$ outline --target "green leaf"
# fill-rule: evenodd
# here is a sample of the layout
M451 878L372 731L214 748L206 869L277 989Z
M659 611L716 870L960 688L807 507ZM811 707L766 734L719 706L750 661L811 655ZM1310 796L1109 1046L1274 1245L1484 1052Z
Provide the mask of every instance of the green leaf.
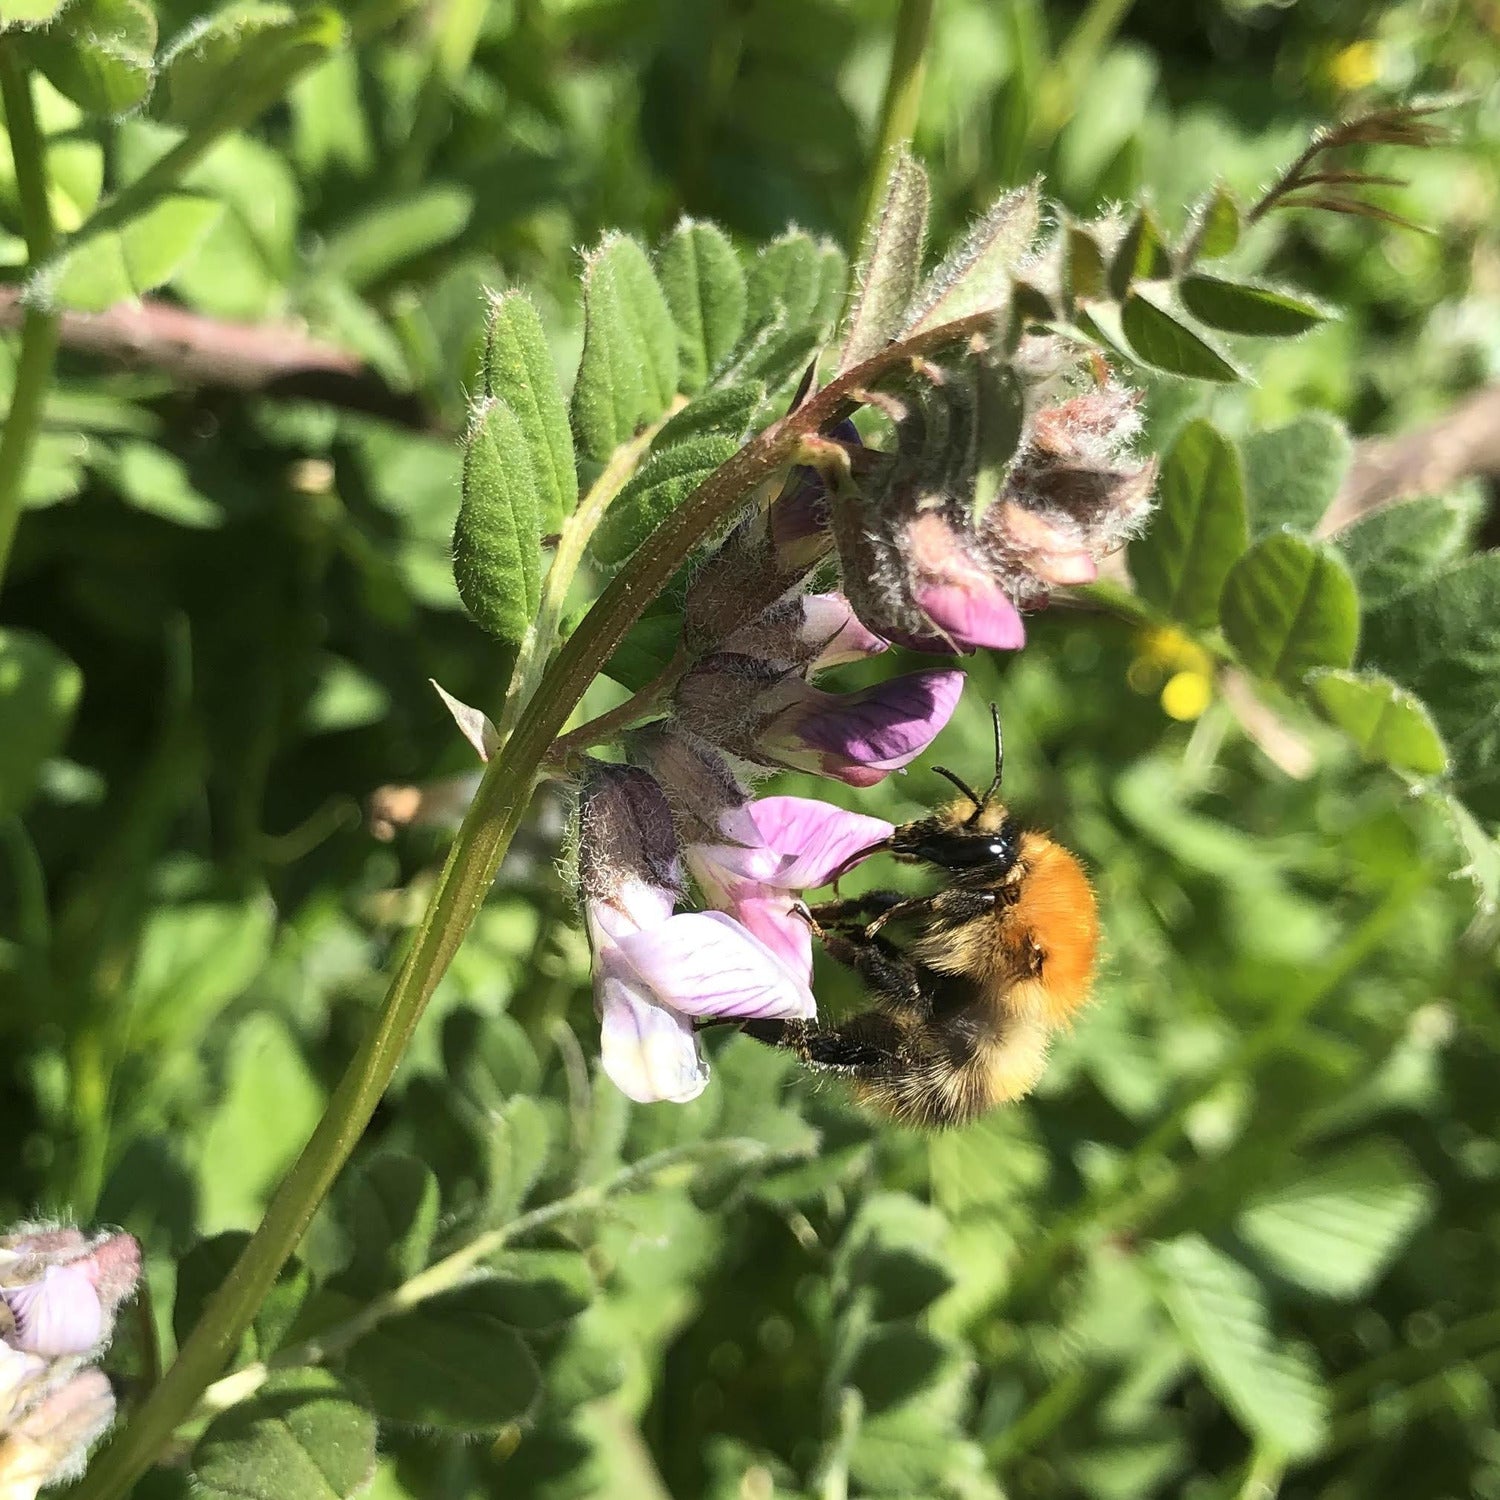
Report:
M584 1255L572 1250L529 1250L508 1252L493 1262L492 1272L481 1284L488 1295L487 1307L510 1326L527 1331L540 1331L554 1328L578 1316L592 1303L597 1290L596 1280Z
M490 1148L490 1184L489 1201L492 1212L498 1216L513 1214L523 1206L546 1170L552 1149L553 1133L549 1113L534 1099L519 1094L495 1111Z
M612 680L634 693L659 675L672 659L682 636L684 625L683 609L680 601L658 600L654 606L633 626L606 665L605 672Z
M676 394L678 378L677 331L664 295L644 250L632 239L611 235L586 261L584 277L584 344L572 401L572 419L586 456L605 464L615 449L661 415Z
M1442 741L1422 702L1380 673L1320 670L1310 674L1309 683L1314 697L1326 716L1352 739L1366 759L1423 776L1442 775L1447 769L1448 757Z
M1123 302L1134 284L1139 281L1163 279L1171 274L1171 260L1162 231L1150 209L1142 205L1135 216L1111 259L1108 274L1108 284L1115 301Z
M21 28L44 24L52 20L63 8L68 0L5 0L5 8L0 20L0 33L16 28Z
M1222 183L1216 185L1194 210L1188 243L1194 250L1194 258L1218 258L1230 253L1240 243L1241 217L1237 200Z
M797 334L812 324L815 344L837 317L847 272L842 252L828 240L818 240L800 230L791 230L763 247L751 265L748 276L746 327L750 335L779 322L783 332Z
M1262 337L1291 337L1310 330L1333 316L1331 310L1302 295L1283 289L1258 283L1236 282L1202 273L1184 275L1177 287L1183 306L1206 326L1226 333Z
M696 437L717 435L741 442L750 430L765 401L765 385L758 381L744 381L717 387L694 399L667 420L654 440L653 448L663 450Z
M684 219L667 240L658 256L657 272L676 327L679 369L678 388L693 395L702 389L736 346L746 323L747 301L745 277L737 254L723 231L713 224Z
M612 567L623 562L662 520L674 512L690 494L739 448L736 439L709 435L654 452L611 505L593 540L593 553L603 563Z
M1086 226L1070 223L1064 233L1064 287L1069 300L1074 303L1099 297L1105 293L1107 272L1103 252L1097 240Z
M1366 1296L1432 1208L1432 1190L1400 1150L1384 1141L1367 1140L1328 1160L1312 1164L1292 1179L1251 1198L1237 1219L1237 1231L1283 1276L1320 1295L1347 1299Z
M1212 341L1208 334L1196 328L1187 316L1171 306L1167 294L1137 285L1126 298L1121 311L1121 327L1131 347L1143 362L1171 374L1218 383L1234 382L1243 378L1242 373Z
M1220 604L1220 625L1242 663L1255 674L1295 688L1310 670L1320 667L1346 668L1352 664L1360 625L1357 593L1352 578L1333 548L1287 533L1277 533L1256 543L1235 565L1225 581Z
M862 246L854 278L855 292L844 326L837 370L842 372L877 353L903 328L921 277L929 204L929 187L926 172L904 147L899 151Z
M393 199L374 203L328 237L322 260L323 269L361 291L387 278L412 261L451 242L466 228L474 209L473 194L456 184L432 183Z
M29 802L44 763L61 750L67 738L82 688L82 676L76 665L42 637L18 629L0 628L0 819L21 813Z
M924 331L992 309L998 318L1011 302L1013 277L1030 252L1040 227L1041 199L1037 182L1003 195L931 273L914 299L914 310L903 333Z
M178 1263L172 1326L179 1345L184 1342L201 1317L207 1302L222 1284L251 1239L248 1231L230 1231L198 1242ZM255 1316L247 1357L261 1359L269 1357L281 1345L313 1290L312 1278L307 1268L294 1258L284 1265Z
M1285 526L1310 532L1334 500L1348 468L1353 447L1341 422L1323 412L1310 412L1278 428L1252 433L1243 444L1246 478L1254 535L1258 537Z
M935 1210L902 1193L877 1193L865 1199L843 1239L833 1265L835 1290L843 1297L866 1291L872 1299L871 1313L878 1319L912 1318L953 1287L953 1275L937 1256L947 1234L946 1222Z
M193 484L185 464L177 457L152 443L144 441L130 441L122 444L110 469L110 476L121 497L138 510L155 515L174 524L196 529L212 529L222 524L225 515L219 506L199 492Z
M119 231L104 231L83 239L48 266L46 285L59 304L72 310L100 312L119 302L134 299L167 282L192 255L223 214L223 205L213 199L184 192L162 198Z
M235 1027L226 1062L224 1094L203 1135L199 1167L199 1220L205 1232L253 1226L259 1219L267 1197L306 1143L324 1108L324 1092L283 1023L270 1013L251 1013Z
M193 1493L197 1500L351 1500L367 1488L376 1470L377 1421L332 1374L318 1370L274 1371L254 1396L217 1417L196 1444L190 1463Z
M1225 579L1249 543L1241 460L1233 444L1204 419L1186 425L1163 460L1158 485L1159 508L1147 533L1129 544L1128 558L1131 573L1141 597L1193 629L1205 629L1216 623Z
M1471 884L1479 914L1490 917L1500 906L1500 841L1483 828L1458 798L1446 792L1427 788L1420 796L1443 820L1463 863L1455 872L1455 878L1463 878Z
M541 533L554 533L576 506L578 490L572 435L565 403L538 314L526 294L513 291L491 298L484 361L484 394L503 399L517 417L529 449L538 502Z
M1308 1353L1275 1341L1270 1331L1261 1289L1253 1275L1196 1235L1187 1235L1153 1247L1148 1262L1157 1294L1207 1383L1261 1448L1290 1459L1314 1454L1321 1445L1326 1428L1328 1400L1322 1377Z
M1472 532L1475 518L1487 508L1488 500L1475 489L1461 489L1449 495L1423 497L1394 504L1370 515L1338 534L1335 540L1355 576L1366 612L1377 610L1463 551Z
M351 1348L346 1361L349 1373L368 1394L382 1419L457 1432L489 1432L526 1418L540 1393L540 1376L530 1349L497 1312L494 1297L483 1282L427 1302L411 1311L381 1323Z
M438 1225L441 1198L437 1178L425 1162L401 1154L385 1153L367 1162L342 1205L353 1256L339 1280L339 1287L367 1298L396 1287L425 1268Z
M163 53L152 112L167 123L191 131L201 131L207 122L226 118L248 119L284 91L286 85L302 68L341 45L344 33L343 20L333 8L318 6L299 9L287 4L242 0L185 29Z
M158 905L149 913L141 932L128 992L134 1044L143 1048L172 1042L193 1047L227 1005L246 992L267 962L275 930L276 909L267 895L240 901L201 901Z
M518 646L533 620L540 601L541 543L536 486L532 473L530 451L522 425L505 400L490 397L474 407L465 441L461 502L453 540L454 577L461 600L474 621L496 638Z
M65 23L40 32L30 39L31 54L52 85L89 115L116 116L136 108L150 93L154 79L158 24L152 9L141 0L75 0L69 7Z
M1491 551L1454 563L1426 577L1369 615L1360 664L1378 668L1417 695L1426 707L1447 744L1452 763L1453 786L1481 819L1500 817L1500 553Z

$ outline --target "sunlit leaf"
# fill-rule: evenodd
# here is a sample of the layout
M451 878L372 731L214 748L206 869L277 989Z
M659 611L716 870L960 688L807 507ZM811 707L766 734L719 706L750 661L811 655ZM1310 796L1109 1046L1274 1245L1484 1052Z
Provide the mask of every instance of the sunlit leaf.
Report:
M1351 666L1360 625L1357 593L1352 579L1333 548L1280 532L1256 543L1235 565L1225 581L1220 604L1220 618L1224 633L1245 666L1258 675L1295 687L1312 668Z
M745 277L738 257L726 235L716 225L684 219L664 243L657 260L657 273L678 333L679 389L690 394L700 391L737 344L745 324L747 305Z
M854 274L854 295L844 327L837 369L844 370L875 354L902 328L919 282L927 229L929 187L925 170L905 149L898 154L863 243Z
M1232 281L1203 273L1192 273L1182 278L1177 287L1183 306L1206 326L1226 333L1264 337L1288 337L1303 333L1332 317L1331 311L1305 296L1284 289L1256 283Z
M1163 293L1137 286L1126 298L1121 311L1121 325L1131 347L1143 362L1171 374L1220 383L1242 380L1242 373L1224 353L1219 350L1206 332L1198 329L1187 315L1174 308Z
M1379 673L1320 670L1310 674L1309 683L1314 697L1329 719L1346 732L1367 759L1420 775L1440 775L1446 770L1448 759L1442 740L1421 701Z
M1284 526L1310 532L1332 503L1348 469L1352 448L1344 426L1326 413L1309 412L1278 428L1250 433L1243 446L1250 513L1254 534L1260 536Z

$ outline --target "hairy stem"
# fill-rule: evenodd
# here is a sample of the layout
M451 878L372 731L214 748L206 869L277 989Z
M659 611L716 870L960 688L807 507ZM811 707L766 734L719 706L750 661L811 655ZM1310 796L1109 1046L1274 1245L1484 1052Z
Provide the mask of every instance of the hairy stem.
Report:
M39 432L44 399L51 381L59 334L59 314L39 307L28 307L23 318L20 354L0 448L0 584L4 578L21 511L24 483ZM45 147L38 130L27 71L16 53L17 37L0 38L0 93L14 161L22 228L27 247L29 268L39 266L52 252L55 240L47 194Z

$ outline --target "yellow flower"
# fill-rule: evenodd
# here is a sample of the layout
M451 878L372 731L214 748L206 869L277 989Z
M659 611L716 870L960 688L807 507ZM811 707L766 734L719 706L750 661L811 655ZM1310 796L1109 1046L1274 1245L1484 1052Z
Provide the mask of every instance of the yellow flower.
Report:
M1353 43L1339 51L1329 63L1329 75L1338 88L1346 92L1355 92L1371 85L1381 77L1383 70L1381 49L1378 43L1366 40Z

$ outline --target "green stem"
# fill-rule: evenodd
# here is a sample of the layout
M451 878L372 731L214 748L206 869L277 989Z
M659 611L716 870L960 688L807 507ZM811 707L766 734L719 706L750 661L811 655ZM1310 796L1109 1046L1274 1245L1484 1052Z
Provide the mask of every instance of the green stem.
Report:
M883 99L874 153L861 205L855 244L861 244L879 202L894 151L914 135L918 117L925 69L925 59L935 0L902 0L896 23L890 68Z
M25 477L40 429L43 404L51 380L60 329L58 313L29 305L23 319L20 351L10 405L0 443L0 584L4 578L21 510ZM27 246L29 268L36 268L53 252L54 234L47 194L45 147L37 126L28 76L16 53L16 37L0 38L0 90L16 175L22 227Z
M362 1134L389 1082L433 992L476 917L529 802L534 781L554 738L630 628L706 536L756 485L792 459L806 435L817 431L840 412L849 392L936 343L951 342L984 320L985 313L890 347L839 376L792 414L766 429L711 474L646 540L609 584L560 651L510 737L491 759L406 955L386 994L378 1019L341 1079L314 1134L272 1199L260 1226L208 1304L170 1370L131 1423L104 1449L72 1500L118 1500L146 1472L228 1359Z
M632 1189L672 1167L727 1153L745 1167L778 1155L756 1140L736 1138L698 1142L666 1149L622 1169L605 1181L586 1187L478 1236L391 1291L376 1298L348 1320L303 1343L281 1352L273 1361L251 1364L216 1382L204 1394L193 1416L206 1419L253 1395L276 1369L322 1364L342 1354L381 1323L435 1297L459 1289L474 1279L478 1266L513 1242L560 1220L602 1207L611 1198Z

